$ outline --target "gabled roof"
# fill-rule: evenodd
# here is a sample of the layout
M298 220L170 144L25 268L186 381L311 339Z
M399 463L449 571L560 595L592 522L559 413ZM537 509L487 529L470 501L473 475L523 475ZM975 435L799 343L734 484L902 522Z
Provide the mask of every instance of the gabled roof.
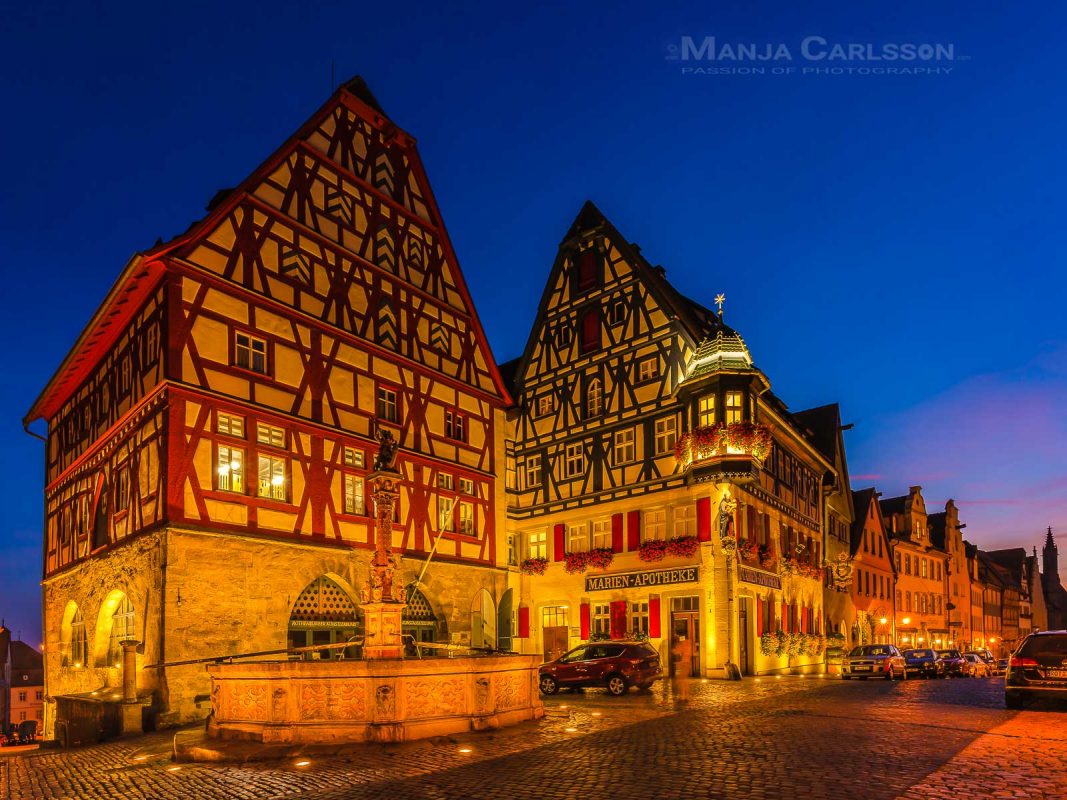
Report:
M927 523L931 542L933 546L941 550L945 550L946 539L947 516L946 512L936 512L927 515Z
M1002 589L1009 588L1013 588L1018 584L1013 584L1007 571L994 560L990 558L988 553L978 549L979 571L979 578L985 582Z
M666 278L666 271L660 266L653 266L642 254L640 249L623 236L591 200L586 200L560 243L556 257L548 274L536 316L515 373L515 392L519 389L536 344L541 325L553 288L553 281L569 249L576 239L597 234L608 237L627 261L632 265L651 295L678 320L695 345L714 335L723 325L719 317L701 304L685 296L672 286Z
M11 686L34 686L43 684L43 655L31 646L19 640L10 642Z
M881 512L886 516L890 516L896 514L904 514L906 509L906 504L908 495L879 500Z
M985 551L985 556L1000 567L1012 580L1016 586L1022 585L1023 579L1025 562L1028 557L1024 548L1010 548L990 551Z
M840 410L837 402L792 413L794 417L800 425L806 428L811 432L809 438L815 446L832 464L836 459L837 440L840 429Z
M24 417L23 424L27 427L37 419L51 418L73 392L77 389L118 337L166 272L162 258L202 235L206 235L327 116L340 105L411 143L410 156L413 170L424 179L428 212L447 258L455 268L453 277L458 291L465 301L476 337L484 344L490 375L505 404L510 401L461 270L413 139L389 119L363 79L357 75L336 89L325 103L313 114L279 147L235 188L218 191L209 203L207 215L191 224L184 232L167 242L158 242L150 249L135 253L62 362Z
M864 489L852 491L852 502L855 513L850 529L850 554L855 555L862 543L865 526L871 504L876 498L876 490L872 487Z

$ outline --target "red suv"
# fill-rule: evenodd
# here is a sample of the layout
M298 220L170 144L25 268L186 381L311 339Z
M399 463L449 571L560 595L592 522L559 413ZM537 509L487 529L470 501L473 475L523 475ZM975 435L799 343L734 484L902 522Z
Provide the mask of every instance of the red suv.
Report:
M584 644L573 649L556 660L545 663L540 667L539 684L541 692L547 695L554 694L562 687L604 686L612 696L624 695L632 684L646 690L661 674L658 653L649 643L641 641L613 641Z

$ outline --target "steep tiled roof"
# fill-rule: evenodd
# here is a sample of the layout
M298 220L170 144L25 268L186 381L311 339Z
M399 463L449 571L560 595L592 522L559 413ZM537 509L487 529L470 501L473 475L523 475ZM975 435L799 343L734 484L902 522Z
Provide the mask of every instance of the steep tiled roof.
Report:
M879 502L882 513L887 516L895 514L903 514L906 509L906 503L908 495L879 500Z
M1027 556L1025 548L1012 548L984 552L986 557L997 564L1011 578L1015 585L1021 585Z
M876 496L874 487L852 491L852 500L855 513L855 519L851 525L850 536L850 551L852 555L856 554L862 541L865 523L870 505Z
M938 513L928 514L927 521L931 542L933 546L941 550L945 550L947 516L945 512L936 512Z
M838 404L833 403L815 408L794 412L793 416L800 425L811 431L810 440L815 446L831 463L835 462L837 437L840 426L840 410Z

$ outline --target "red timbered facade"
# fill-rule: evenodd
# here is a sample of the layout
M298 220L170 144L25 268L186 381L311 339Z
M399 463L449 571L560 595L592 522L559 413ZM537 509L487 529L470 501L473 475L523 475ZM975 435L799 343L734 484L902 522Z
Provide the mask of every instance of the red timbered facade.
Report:
M404 485L394 528L394 544L404 556L405 578L412 582L432 549L435 564L412 596L412 631L420 638L465 638L473 611L483 618L504 591L497 537L503 528L503 410L510 403L446 234L413 140L390 121L358 78L341 89L240 187L216 194L205 217L179 238L134 257L25 420L48 422L44 579L50 696L116 685L115 642L118 636L141 641L138 684L167 722L192 718L205 711L203 669L165 666L175 661L335 639L359 630L358 593L372 546L373 511L366 481L376 450L375 431L384 425L398 439ZM327 612L331 601L350 610L342 620ZM507 637L511 610L497 628ZM313 585L321 610L306 600Z

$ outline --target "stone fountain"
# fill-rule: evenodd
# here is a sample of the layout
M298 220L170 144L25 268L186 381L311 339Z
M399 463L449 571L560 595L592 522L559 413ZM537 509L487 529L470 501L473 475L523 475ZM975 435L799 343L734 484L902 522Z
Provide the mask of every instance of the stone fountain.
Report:
M402 478L396 467L397 444L387 430L378 433L380 447L368 480L374 504L376 526L375 549L361 603L365 626L364 660L256 661L211 664L207 669L212 682L212 711L207 730L209 738L248 739L273 744L403 741L475 730L493 729L544 716L538 689L539 656L513 654L405 660L401 616L406 604L403 586L395 580L401 565L391 546L392 520Z

